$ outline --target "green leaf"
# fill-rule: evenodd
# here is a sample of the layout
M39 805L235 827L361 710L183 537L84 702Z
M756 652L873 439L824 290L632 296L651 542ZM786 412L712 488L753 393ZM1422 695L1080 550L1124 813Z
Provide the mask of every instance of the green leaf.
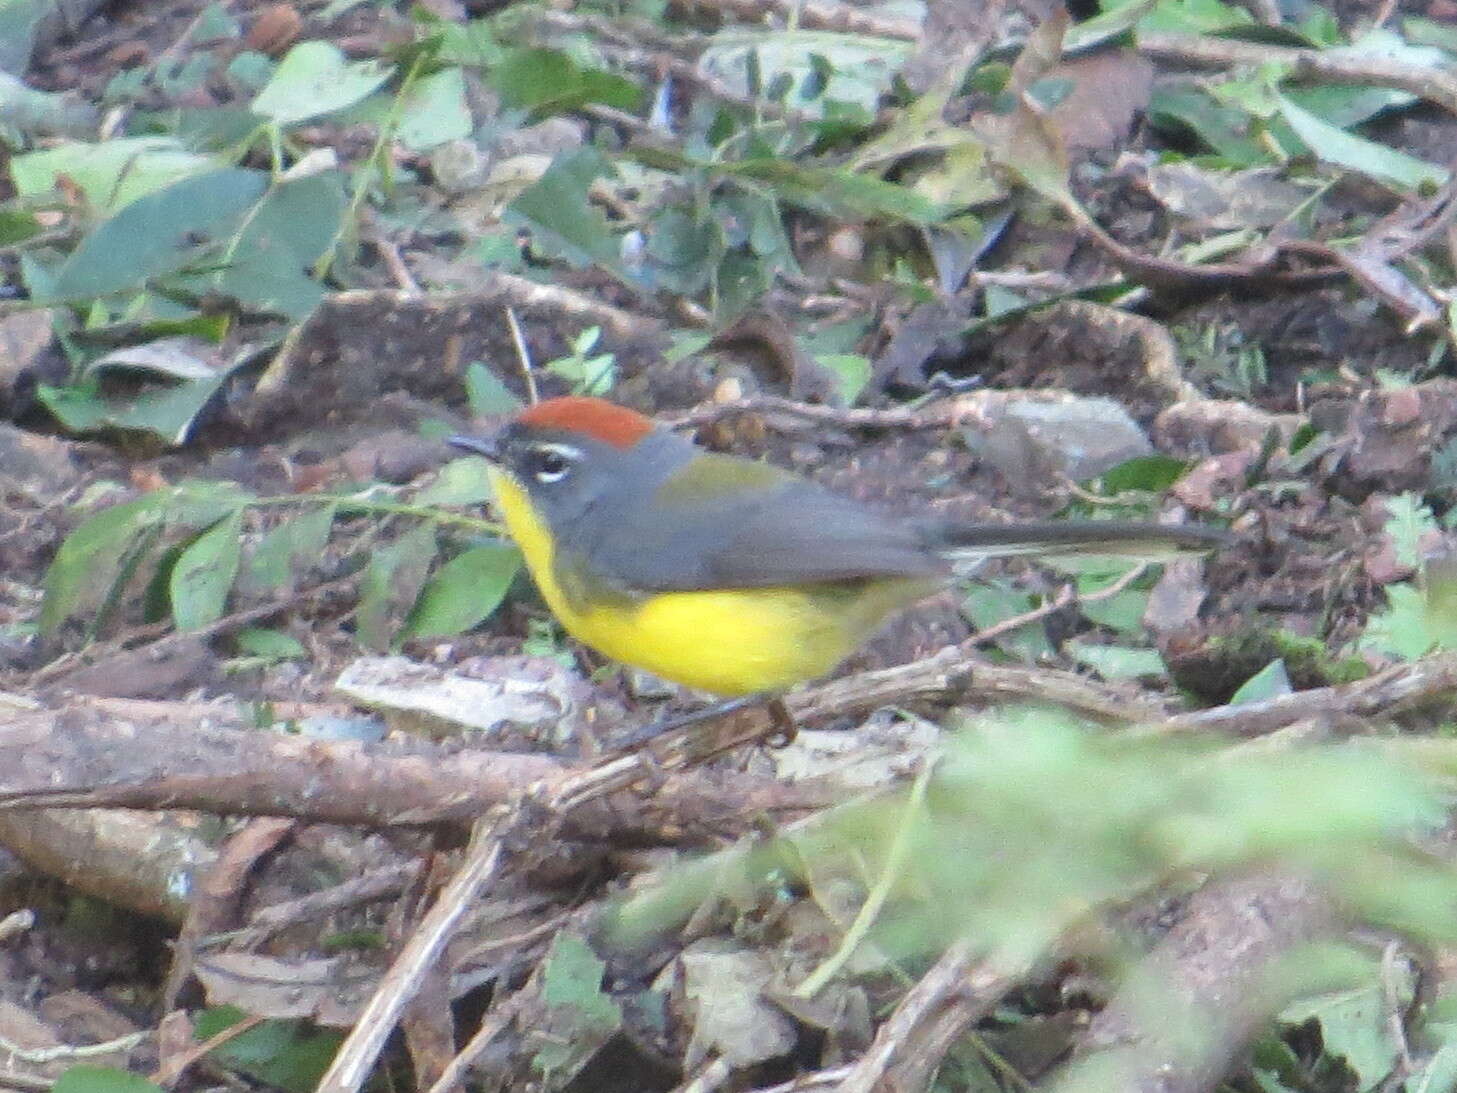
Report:
M492 20L482 18L463 23L446 20L431 21L431 32L438 42L436 58L443 63L458 63L469 68L490 69L501 63L507 53L496 38L496 28ZM364 0L332 0L325 11L358 4ZM326 20L330 17L326 14L318 17Z
M55 300L83 300L141 287L147 279L182 268L198 259L207 240L229 233L268 186L266 176L260 171L226 169L186 178L131 203L86 236L61 266L48 296Z
M214 384L178 384L166 389L122 401L120 406L114 406L94 383L58 389L43 385L37 389L37 398L69 432L77 434L93 433L108 428L152 432L174 446L184 443L192 420L221 383L221 378Z
M238 651L243 654L273 661L306 658L307 651L301 642L285 632L273 629L248 627L239 631L234 638Z
M360 102L383 85L393 73L393 67L373 60L352 62L334 45L320 41L306 41L295 45L281 61L272 78L251 103L252 111L284 127L345 109Z
M1188 462L1169 456L1157 454L1145 456L1134 457L1097 476L1106 494L1114 495L1127 491L1163 492L1178 481L1189 468Z
M80 383L62 388L41 385L36 396L70 432L84 434L109 428L151 432L170 445L179 446L187 440L196 417L234 371L252 361L262 346L254 344L237 347L230 359L218 360L216 349L202 339L181 336L123 348L90 363ZM102 374L114 372L149 373L161 380L139 391L128 387L112 390L101 381Z
M556 359L543 366L546 371L571 381L573 393L601 397L609 393L616 381L616 354L608 353L585 358L575 353L570 356Z
M257 499L254 495L231 481L186 480L171 489L167 504L168 527L203 529Z
M434 506L465 506L482 504L491 499L492 495L488 471L488 463L480 456L468 456L448 462L438 473L435 482L424 488L416 497L416 504Z
M215 171L217 164L213 159L190 150L172 137L117 138L96 144L74 142L14 157L10 164L11 178L20 196L39 197L53 192L62 176L81 189L92 209L99 215L112 215L139 198L163 189L187 177Z
M1135 635L1143 633L1143 616L1148 604L1149 592L1145 589L1134 586L1102 599L1081 601L1078 606L1081 613L1092 622L1126 634ZM1081 565L1066 567L1052 560L1052 567L1074 575L1079 597L1088 597L1125 578L1129 569L1128 562L1109 559L1100 563L1087 558Z
M1401 1046L1395 1039L1389 1016L1394 1006L1399 1013L1410 1003L1412 982L1401 983L1406 998L1389 999L1380 984L1297 1002L1280 1013L1280 1022L1297 1026L1311 1020L1318 1022L1325 1052L1344 1059L1357 1078L1357 1089L1374 1090L1395 1065Z
M348 204L340 172L331 171L274 184L242 221L223 258L226 267L217 274L211 285L218 291L257 311L279 314L296 321L306 317L323 297L324 288L305 272L332 246Z
M766 157L717 166L718 171L731 177L743 178L773 186L781 200L828 215L897 220L918 225L935 223L949 215L949 208L899 184L843 168L799 165L787 159Z
M576 109L588 103L598 103L628 111L636 111L642 102L643 92L635 83L611 73L580 67L571 57L559 51L541 48L511 49L488 73L489 82L501 93L503 105L509 108L526 108L539 115Z
M1157 651L1149 649L1075 641L1068 643L1068 650L1077 662L1093 669L1107 679L1122 679L1164 675L1165 670L1163 660Z
M860 116L873 116L883 93L913 51L910 43L893 39L821 30L789 29L761 30L732 27L718 31L698 59L699 70L720 79L742 98L777 97L811 117L826 117L852 106ZM765 94L764 89L773 89L778 95Z
M1369 120L1386 111L1414 104L1418 99L1410 93L1383 87L1317 85L1310 87L1292 87L1284 92L1286 98L1325 121L1342 129L1348 129Z
M1438 526L1431 510L1416 493L1404 493L1391 498L1386 504L1388 517L1382 529L1393 541L1397 559L1403 566L1418 567L1423 563L1421 541L1426 535L1437 532Z
M835 377L838 397L845 406L852 406L858 399L872 376L872 365L869 359L860 354L820 354L814 359Z
M89 519L68 536L60 547L47 572L39 623L42 635L54 634L65 620L95 605L112 585L125 560L139 542L157 532L167 517L167 491L155 491L129 502L109 507Z
M199 629L221 618L240 564L243 511L240 507L196 538L181 554L172 570L169 583L169 591L175 625L182 631Z
M385 652L392 646L393 618L404 616L416 600L437 550L435 528L422 522L394 543L374 551L361 583L361 594L356 616L359 639L364 646L378 652Z
M1406 40L1414 45L1423 45L1439 48L1449 54L1457 55L1457 25L1453 25L1450 20L1437 20L1407 15L1402 21L1402 29Z
M1457 1043L1450 1042L1450 1037L1418 1070L1407 1079L1406 1086L1407 1093L1453 1093L1457 1088Z
M402 637L419 638L455 635L471 629L495 611L503 600L521 566L521 554L514 545L499 543L474 548L463 553L441 567L424 588L402 632Z
M1203 89L1176 87L1156 87L1151 96L1148 108L1148 120L1161 130L1185 129L1191 132L1233 168L1251 167L1271 162L1271 152L1250 135L1250 114L1234 106L1221 103L1210 97Z
M116 1068L84 1065L75 1065L64 1071L51 1088L53 1093L162 1093L161 1087L136 1074Z
M1278 96L1280 113L1295 132L1322 161L1360 173L1403 190L1416 190L1443 186L1450 176L1447 170L1376 142L1346 132L1301 107L1285 96Z
M1292 693L1293 690L1284 659L1278 657L1244 682L1229 700L1229 705L1253 703Z
M937 953L953 937L983 952L1015 953L1035 968L1062 950L1069 931L1095 908L1126 905L1145 894L1165 892L1170 877L1191 872L1238 878L1254 867L1312 879L1343 921L1402 922L1411 939L1453 936L1457 880L1450 868L1413 848L1445 825L1449 745L1425 773L1389 741L1337 742L1281 750L1278 760L1210 739L1108 733L1085 720L1038 710L984 716L942 739L942 754L922 801L910 808L906 792L848 804L785 836L788 843L745 858L743 848L674 870L661 884L636 891L617 915L599 924L613 950L676 930L707 900L719 901L750 879L810 862L803 884L819 885L826 876L868 883L892 875L907 894L886 904L871 936L887 960L897 952ZM1165 1015L1170 1001L1165 984L1149 976L1152 991L1129 1003L1136 1012ZM1063 1088L1118 1090L1120 1082L1068 1073ZM1274 1000L1285 983L1262 974L1261 996ZM1261 1051L1255 1065L1279 1071L1278 1061ZM1298 1088L1357 1089L1325 1081ZM1297 964L1309 966L1308 950L1302 948Z
M448 141L468 137L472 130L472 115L467 101L464 75L459 67L449 67L422 78L411 86L401 105L396 135L403 145L415 151L426 151Z
M1423 656L1435 646L1436 640L1428 625L1426 599L1420 590L1410 584L1396 584L1385 587L1388 604L1387 610L1369 620L1360 640L1360 647L1410 660Z
M468 402L472 415L479 417L488 417L515 413L523 404L510 390L483 362L473 361L468 365L465 375L465 383Z
M507 208L507 220L529 227L538 245L576 265L595 263L622 276L617 239L602 213L589 199L589 187L598 177L611 177L616 173L604 156L594 148L584 147L559 156L539 179L520 193Z
M30 212L13 208L0 208L0 246L8 246L27 240L40 233L43 229L38 219Z
M693 294L703 289L713 276L714 268L725 252L724 232L710 210L670 206L660 210L648 223L646 253L653 262L652 279L655 285L680 294Z
M299 1020L268 1020L231 1040L209 1054L224 1066L243 1072L264 1084L277 1087L289 1093L313 1093L343 1039L338 1030L316 1030ZM206 1010L197 1016L194 1033L200 1043L244 1019L246 1015L235 1007L225 1006Z
M297 572L315 564L322 555L331 531L338 506L332 502L306 508L299 514L283 521L262 537L244 564L239 586L249 593L265 593L289 586Z
M37 30L42 20L52 9L47 0L4 0L0 5L0 72L11 73L24 73L29 69Z
M191 29L190 40L194 42L203 43L218 39L240 37L241 28L238 22L228 11L226 6L218 0L212 0L197 16Z
M1098 14L1070 26L1064 36L1063 47L1066 52L1080 52L1123 36L1155 6L1156 0L1136 0L1130 3L1103 3Z
M546 958L542 988L542 999L547 1005L566 1007L576 1012L581 1025L614 1028L620 1023L621 1016L617 1005L601 988L606 965L581 938L564 931L558 933Z
M1032 598L1024 591L1004 581L977 582L968 589L961 606L962 613L979 632L1030 610L1033 605ZM1044 628L1040 623L1033 623L1013 630L996 640L999 647L1018 656L1031 664L1051 652L1051 646Z
M992 161L1011 172L1026 186L1051 202L1077 214L1080 219L1087 219L1071 190L1068 155L1061 132L1046 116L1035 112L1023 102L1009 115L993 115L982 118L977 128L978 135L986 142L988 156Z
M72 93L42 91L30 86L17 76L0 69L0 128L9 133L23 133L31 139L67 134L84 136L94 132L97 125L96 108ZM0 29L5 24L5 4L14 0L0 0ZM5 47L0 43L0 53Z
M1139 21L1137 28L1139 34L1163 32L1206 34L1249 26L1255 21L1247 11L1223 3L1219 0L1159 0L1152 10Z
M1424 569L1421 583L1424 596L1426 627L1436 646L1445 650L1457 649L1457 559L1448 554L1429 561Z
M226 77L241 91L255 93L263 88L273 76L276 70L276 65L267 55L253 50L242 50L230 61L226 69Z

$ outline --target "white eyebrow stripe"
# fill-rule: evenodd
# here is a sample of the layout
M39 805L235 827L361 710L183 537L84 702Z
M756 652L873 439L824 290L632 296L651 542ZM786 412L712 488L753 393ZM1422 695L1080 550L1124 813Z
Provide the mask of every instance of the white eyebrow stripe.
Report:
M580 461L583 457L583 452L580 448L564 443L541 441L532 441L529 448L535 452L555 454L574 462Z

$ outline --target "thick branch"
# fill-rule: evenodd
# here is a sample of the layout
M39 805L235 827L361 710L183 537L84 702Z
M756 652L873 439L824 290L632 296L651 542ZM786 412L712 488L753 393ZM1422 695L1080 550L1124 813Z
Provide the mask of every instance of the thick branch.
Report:
M1329 929L1335 917L1328 902L1315 886L1292 876L1267 875L1214 882L1192 897L1182 919L1157 946L1090 1026L1080 1055L1060 1072L1050 1086L1052 1093L1115 1088L1126 1093L1204 1093L1215 1088L1282 1001L1261 988L1273 961Z
M58 807L184 808L222 814L290 816L316 821L376 827L445 824L464 828L495 805L514 799L525 785L563 778L573 768L549 756L465 751L451 755L423 742L412 755L403 747L311 740L244 728L224 708L165 704L87 701L62 710L23 713L0 725L0 842L5 842L17 808ZM645 800L595 802L575 812L567 833L576 837L672 840L742 827L742 817L802 810L826 803L826 792L731 772L668 774Z

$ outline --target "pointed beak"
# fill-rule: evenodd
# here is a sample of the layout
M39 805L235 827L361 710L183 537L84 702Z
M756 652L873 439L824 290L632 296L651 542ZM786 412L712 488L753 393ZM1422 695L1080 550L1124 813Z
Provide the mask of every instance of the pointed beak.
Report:
M464 435L453 435L447 438L447 443L453 447L458 448L479 455L492 462L500 462L501 458L500 438L498 432L482 437L475 437Z

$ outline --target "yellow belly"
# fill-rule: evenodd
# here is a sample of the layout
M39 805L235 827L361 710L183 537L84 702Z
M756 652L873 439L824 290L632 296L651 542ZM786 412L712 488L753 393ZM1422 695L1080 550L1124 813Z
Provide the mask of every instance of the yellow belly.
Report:
M873 631L890 611L925 594L926 582L906 580L875 581L856 587L842 585L674 592L575 608L556 581L551 541L520 486L493 468L497 505L548 605L569 634L607 656L679 683L729 697L778 690L829 672Z

